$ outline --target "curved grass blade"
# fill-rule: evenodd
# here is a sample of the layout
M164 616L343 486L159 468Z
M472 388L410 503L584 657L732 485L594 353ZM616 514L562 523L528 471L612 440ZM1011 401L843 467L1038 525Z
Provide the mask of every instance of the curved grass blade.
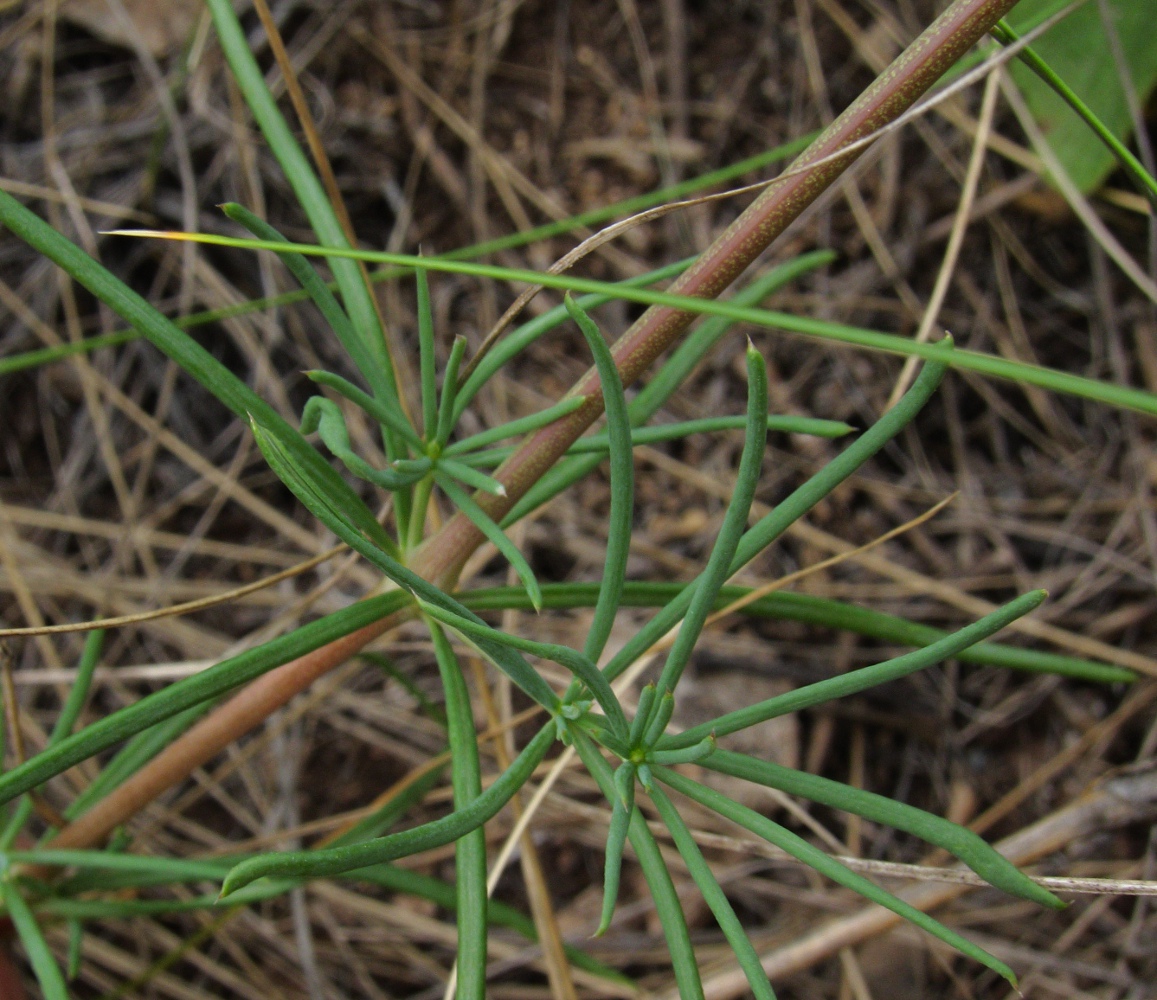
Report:
M883 662L798 688L783 695L743 708L659 741L658 748L666 750L692 746L711 734L721 737L767 720L850 695L924 669L954 655L957 651L993 634L1038 607L1047 598L1047 592L1038 589L1021 596L937 643Z
M926 365L905 396L890 410L826 466L808 480L747 532L740 540L728 574L733 574L775 540L784 531L869 459L909 423L934 392L946 370L944 365ZM603 669L611 680L616 677L680 621L697 591L701 573L631 638Z
M996 972L1016 987L1016 977L1008 966L936 920L854 872L792 832L742 805L665 767L657 767L653 770L659 780L709 809L742 826L811 867L836 883L852 889L869 900L888 909L948 944L960 952Z
M491 819L529 779L554 742L554 729L552 725L542 728L500 777L467 806L437 820L361 844L323 850L264 855L241 863L232 870L225 881L221 895L225 897L260 878L304 878L329 877L389 861L454 842Z
M321 370L310 370L303 373L313 382L329 387L359 407L378 423L390 428L409 444L418 455L424 454L425 448L423 441L405 419L394 413L379 401L367 394L339 375Z
M775 1000L775 994L763 969L759 958L735 912L694 840L693 836L671 801L657 784L653 784L649 794L657 809L690 873L732 948L755 997L759 1000Z
M481 824L457 840L455 875L457 889L458 965L458 997L463 998L484 998L487 949L487 870L485 833ZM451 757L453 799L455 810L465 809L481 796L481 770L478 756L477 737L469 695L459 663L443 630L437 622L427 620L445 694Z
M344 512L315 480L294 464L283 448L277 435L254 422L253 429L255 439L271 468L302 503L343 541L378 568L410 597L418 597L435 606L481 623L480 619L451 597L396 560L388 553L365 537L347 518ZM506 649L482 639L478 647L528 695L549 711L554 712L558 704L558 698L542 678L518 658L512 658Z
M688 335L629 404L628 415L632 428L639 428L654 415L713 347L735 325L732 320L710 316ZM504 526L509 526L590 472L600 461L599 457L572 457L563 459L545 474L512 509L503 521ZM739 306L757 306L771 294L799 276L833 261L837 255L830 251L817 251L797 258L756 277L727 300ZM589 297L578 300L585 307Z
M706 764L710 769L770 787L820 803L911 834L946 850L995 887L1012 895L1055 909L1063 909L1067 905L1051 893L1031 880L975 833L936 815L895 800L821 777L724 750L717 750Z
M502 554L515 570L526 589L536 610L541 609L541 588L529 564L517 547L504 533L501 529L465 491L446 475L436 472L435 480L451 501L482 533Z
M768 398L766 367L762 357L749 342L746 354L748 385L747 422L744 445L733 493L706 567L697 580L694 593L677 636L669 652L657 684L659 698L674 691L722 585L733 571L731 567L739 542L745 530L761 469L766 440L766 421Z
M631 813L628 835L656 906L672 961L672 966L680 996L684 1000L705 1000L697 962L680 902L665 861L648 826L639 810L635 808ZM613 803L619 797L610 768L600 752L581 731L574 731L574 745L582 761L596 781L607 800Z
M894 644L926 646L946 637L950 633L895 616L829 599L788 591L770 593L737 610L738 614L842 629ZM1133 683L1137 676L1127 669L1078 658L989 642L980 642L954 655L963 662L1041 673L1053 673L1095 683ZM531 605L522 588L498 587L459 592L457 597L473 611L527 609ZM543 609L569 609L593 606L598 597L598 584L592 583L543 584ZM677 582L627 581L622 600L624 607L661 607L679 595L685 585ZM728 585L722 588L713 611L717 611L748 595L752 588Z
M35 917L21 896L18 887L7 879L2 882L3 900L40 986L44 1000L68 1000L68 992L64 977L46 942Z
M623 385L611 353L595 323L568 294L564 300L565 307L582 332L593 355L600 380L606 416L610 471L610 507L607 525L607 548L599 596L584 646L584 653L590 660L597 662L611 633L624 585L631 538L634 507L634 478L631 433Z
M80 730L0 777L0 802L7 802L76 764L193 706L213 699L277 667L399 610L411 600L406 593L395 591L365 600L301 627L294 631L175 683Z
M301 431L304 436L316 431L330 452L341 461L353 475L391 491L396 491L412 485L423 477L429 469L428 459L426 467L403 473L388 469L376 469L353 451L344 418L339 407L332 401L322 396L312 396L306 403L302 416ZM397 555L397 549L386 549Z
M149 230L113 230L111 234L180 240L245 249L297 252L379 262L533 284L575 292L613 292L616 298L648 305L659 305L690 313L718 316L762 327L902 357L910 357L1091 400L1153 416L1157 415L1157 393L974 351L954 348L946 339L936 343L914 341L909 337L776 311L737 306L733 302L679 295L643 288L625 287L568 275L554 275L437 258L415 258L407 255L302 244L279 244L200 233L171 233Z
M537 413L502 424L451 444L443 452L443 456L462 455L486 447L500 441L523 435L555 421L573 412L584 404L582 397L567 398Z
M591 660L583 654L563 645L539 642L501 631L434 606L422 603L422 608L425 613L470 638L488 640L492 643L527 652L559 664L574 674L577 679L587 686L604 711L614 733L625 740L629 728L622 707L606 679Z

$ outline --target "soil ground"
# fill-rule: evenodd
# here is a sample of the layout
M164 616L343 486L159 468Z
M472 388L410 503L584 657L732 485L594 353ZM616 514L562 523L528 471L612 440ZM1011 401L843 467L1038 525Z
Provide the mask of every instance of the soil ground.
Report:
M767 755L979 826L994 841L1050 818L1062 830L1033 856L1033 874L1127 880L1157 878L1157 849L1144 782L1157 750L1153 705L1157 671L1157 467L1152 420L971 375L952 375L918 422L746 572L760 584L876 539L958 490L946 510L875 549L806 575L795 587L951 629L1019 592L1045 586L1052 597L1032 618L1052 631L1006 634L1006 641L1136 666L1149 674L1130 687L1089 684L954 663L782 723L759 738ZM368 247L439 253L601 206L742 160L815 129L848 103L936 11L925 0L662 0L287 2L274 9L360 239ZM0 392L0 620L14 626L129 613L225 591L290 565L333 543L271 475L244 428L146 343L134 343L5 377ZM296 239L313 235L242 104L198 3L70 2L8 4L0 15L0 182L175 317L292 289L292 279L271 258L102 236L123 225L235 232L214 205L240 200ZM242 912L87 925L76 997L440 998L453 956L454 916L432 904L351 883L323 883ZM1012 113L999 101L974 209L938 322L964 346L1157 391L1156 313L1039 176ZM441 749L441 734L404 684L361 660L336 672L131 824L132 850L189 856L314 843ZM982 87L881 142L838 187L771 249L761 267L829 247L836 260L773 297L770 308L912 335L930 298L962 192ZM834 936L863 906L856 898L753 844L720 819L686 811L761 954L828 937L774 982L781 998L1010 998L1003 981L907 929L848 943ZM1068 896L1069 909L1055 914L972 887L935 912L1015 967L1027 997L1157 997L1157 918L1146 898L1114 891ZM567 771L535 816L532 839L562 935L661 996L672 987L669 960L646 889L628 858L618 920L604 939L587 940L595 925L608 813L585 772ZM232 603L110 634L88 719L110 712L258 635L351 603L375 583L367 568L334 564ZM745 333L769 362L773 410L869 424L885 409L901 362L768 330L733 330L658 420L742 412ZM735 433L639 449L634 579L688 579L703 565L742 444ZM800 624L730 620L707 632L693 662L693 689L716 711L891 655L881 643ZM312 391L303 368L345 369L340 350L311 307L289 306L198 328L195 336L293 420ZM120 328L118 321L7 233L0 237L0 355ZM514 533L542 581L599 579L608 481L600 472ZM614 280L699 252L752 196L700 205L636 229L579 264L576 273ZM556 400L589 362L576 332L559 331L518 358L466 418L474 430ZM828 850L868 860L913 863L928 858L921 843L843 814L764 797L753 802ZM51 672L76 665L81 639L75 636L12 645L27 750L42 746L62 693ZM460 332L475 345L518 290L446 274L432 281L440 351ZM757 501L772 505L839 449L839 443L773 434ZM494 933L492 997L551 997L540 952L506 931ZM730 996L731 953L672 851L670 856L712 996ZM375 646L416 689L438 699L437 669L419 631L402 631ZM377 286L410 388L418 356L412 283ZM1146 262L1149 231L1114 177L1092 207L1122 243ZM493 255L503 265L544 268L576 244L570 235ZM507 619L537 637L582 643L582 614ZM527 912L527 857L506 872L496 896ZM422 872L453 879L451 851L410 860ZM252 10L250 41L277 88L281 80ZM608 337L625 330L634 311L621 305L597 313ZM62 808L92 770L49 786L46 799ZM482 669L472 676L480 725L494 709ZM468 585L505 580L505 564L490 559ZM608 996L604 982L578 975L577 996ZM505 813L486 828L495 852L512 824ZM428 796L418 817L445 810L444 788ZM64 953L67 929L48 926L49 940ZM39 993L14 946L30 997ZM620 641L640 617L623 615Z

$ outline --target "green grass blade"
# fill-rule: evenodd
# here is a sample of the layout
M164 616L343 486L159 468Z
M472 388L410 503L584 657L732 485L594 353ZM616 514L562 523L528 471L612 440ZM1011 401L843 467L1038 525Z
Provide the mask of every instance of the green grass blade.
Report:
M798 859L833 881L855 891L869 900L888 909L943 941L962 953L998 973L1015 987L1017 979L1009 967L974 944L919 910L849 869L822 851L780 825L716 792L664 767L655 767L655 774L659 780L704 806L737 823Z
M917 342L908 337L775 311L738 306L732 302L678 295L641 288L626 287L567 275L552 275L524 270L374 251L355 251L304 244L278 244L199 233L180 235L180 239L215 245L277 252L290 250L308 254L340 256L530 284L578 292L611 292L616 298L648 305L660 305L690 313L712 315L826 341L904 357L910 357L1046 389L1157 416L1157 393L1146 391L969 350L957 349L945 340L937 343ZM146 236L167 236L147 230L140 233ZM121 235L132 235L132 231L113 231Z
M481 1000L485 995L487 944L487 871L485 834L481 825L461 836L456 842L457 928L458 997L462 1000ZM437 622L427 620L434 644L435 654L445 695L451 756L453 801L456 810L466 809L481 796L481 775L473 713L469 695L459 663L443 630Z
M469 805L437 820L361 844L321 850L264 855L241 863L230 872L221 891L226 897L259 878L303 878L330 877L452 843L491 819L527 781L555 740L553 723L540 731L493 784Z
M0 377L21 371L53 363L68 357L126 343L138 338L140 334L133 329L85 338L78 342L60 344L52 347L19 353L0 359Z
M709 317L688 335L629 404L628 415L633 428L639 428L655 414L715 345L734 325L734 321L721 317ZM511 510L502 523L509 526L589 473L600 461L599 457L566 457L546 473ZM832 251L819 251L796 258L756 277L727 300L739 306L756 306L770 295L804 273L830 263L836 256ZM579 299L585 308L589 298Z
M882 448L912 420L936 389L946 369L944 365L926 365L907 392L897 404L826 466L814 475L753 527L741 538L729 574L735 573L777 538L784 531ZM626 643L604 669L610 678L616 677L680 621L690 604L702 574L689 584Z
M612 355L595 323L568 294L564 303L570 316L580 328L593 355L600 380L606 416L610 471L610 507L607 525L607 547L598 601L584 645L584 653L591 660L597 662L611 633L624 586L632 532L634 508L634 477L631 432L623 386Z
M417 455L424 454L424 443L406 420L340 376L326 371L311 370L304 373L313 382L329 387L359 407L378 423L388 427L409 444Z
M1050 892L1035 883L972 831L933 814L898 801L821 777L728 751L718 749L705 764L708 768L805 798L911 834L946 850L995 887L1010 894L1052 909L1063 909L1066 905Z
M223 52L246 102L321 243L349 250L349 244L332 205L265 83L264 76L251 51L243 29L229 0L207 0ZM397 406L398 396L394 371L374 305L359 268L352 260L332 257L329 262L354 327L363 343L363 353L373 360L364 373L376 395Z
M387 677L393 680L405 689L408 694L413 697L422 713L432 721L445 728L446 722L444 711L432 701L415 681L400 669L384 654L373 652L361 652L360 657L378 668Z
M64 977L46 942L35 917L21 896L18 887L6 878L2 884L3 900L35 975L45 1000L68 1000L68 992Z
M656 906L672 961L672 966L680 996L684 1000L703 1000L704 996L697 962L680 902L661 852L641 812L637 808L632 811L628 835ZM574 737L575 747L588 770L595 779L607 800L613 803L618 797L611 769L597 748L579 730Z
M415 271L420 370L421 397L423 417L422 433L427 441L433 441L436 434L438 406L435 343L428 277L424 269Z
M105 629L95 629L87 634L77 671L76 678L65 702L61 709L49 738L49 745L55 745L70 734L84 706L103 647L105 636Z
M1157 181L1144 166L1091 109L1065 82L1031 46L1026 46L1018 52L1017 57L1023 62L1061 98L1085 122L1117 160L1120 165L1130 176L1138 188L1148 199L1153 207L1157 211ZM1005 45L1012 45L1021 37L1003 18L990 33Z
M471 497L449 477L435 472L435 480L451 501L482 533L502 554L510 563L525 587L536 610L541 607L541 588L529 564L517 547Z
M445 446L455 426L454 405L458 390L458 373L466 348L466 339L462 336L456 336L443 375L438 411L436 441L441 448Z
M696 583L695 591L657 683L659 697L674 691L720 590L729 575L737 547L744 532L760 474L766 442L766 422L768 399L766 367L762 357L749 342L746 354L748 382L748 406L744 445L733 493L706 567Z
M422 604L424 612L468 638L487 640L491 643L536 655L565 667L587 686L605 712L614 732L624 739L627 735L628 727L621 705L606 679L588 657L566 646L540 642L502 631L431 605ZM528 663L522 661L528 670L532 669Z
M749 706L661 740L657 748L667 750L692 746L710 734L722 737L776 717L850 695L927 668L988 637L1041 605L1048 595L1044 590L1036 590L1021 596L937 643L883 662L798 688L783 695Z
M657 784L653 784L650 796L656 807L690 873L732 948L757 1000L775 1000L775 994L763 969L759 957L732 907L675 806Z
M575 397L565 399L537 413L526 416L489 429L449 445L442 454L447 456L460 455L486 447L500 441L520 436L533 431L573 412L584 404L583 398Z
M950 633L895 616L841 602L805 594L783 591L767 594L737 610L739 614L841 629L894 644L924 647L944 638ZM1042 673L1053 673L1095 683L1133 683L1137 675L1123 668L1073 657L983 641L957 654L955 658L968 663ZM522 587L496 587L460 592L457 597L473 611L527 609L531 606ZM569 609L594 606L599 591L596 583L543 584L543 609ZM621 603L633 607L661 607L680 595L685 583L627 581ZM751 593L751 588L728 585L722 588L713 610L718 611Z
M746 428L746 416L726 416L636 428L631 431L631 446L660 443L680 439L696 433L712 433ZM768 415L766 419L766 430L802 434L828 438L837 438L856 432L855 428L845 422L792 416ZM581 438L570 448L568 454L580 454L598 452L605 453L608 449L608 440L606 434L596 434Z
M217 697L289 661L359 629L403 607L409 600L408 595L396 591L362 601L350 607L303 626L295 631L224 661L200 673L177 682L80 730L0 777L0 802L7 802L89 757L193 706Z

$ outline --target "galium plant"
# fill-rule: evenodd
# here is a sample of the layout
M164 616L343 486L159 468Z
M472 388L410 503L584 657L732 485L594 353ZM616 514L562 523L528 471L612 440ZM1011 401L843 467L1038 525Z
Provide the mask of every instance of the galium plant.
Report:
M602 911L596 933L605 933L614 916L625 844L629 839L656 904L682 996L703 995L690 938L664 857L639 805L649 799L760 999L774 996L757 954L680 813L673 792L720 814L834 881L882 905L1014 983L1009 967L959 934L857 874L786 828L678 770L693 763L885 824L943 848L998 889L1049 908L1063 905L978 837L953 823L891 799L725 749L727 736L759 723L901 678L950 658L1109 682L1133 678L1121 668L991 644L991 636L1040 605L1046 594L1032 591L952 634L840 603L784 593L754 594L727 582L915 419L950 367L969 369L1157 414L1151 394L963 350L762 310L759 304L777 288L831 259L828 253L810 253L752 279L723 303L714 300L855 158L867 139L898 118L1014 6L1012 0L958 0L701 256L618 285L468 262L462 254L432 258L355 251L332 198L315 174L266 87L229 0L209 0L213 21L237 82L318 235L319 246L296 244L240 204L222 210L255 238L192 237L277 253L344 347L360 385L337 372L309 371L318 388L294 427L173 323L9 195L0 192L0 221L82 284L246 422L271 469L313 515L382 575L380 592L192 676L74 732L105 633L91 630L73 688L44 751L0 777L0 797L10 805L1 833L3 902L46 997L66 997L66 979L42 936L42 922L63 919L72 927L75 959L85 920L239 906L278 896L316 877L356 879L429 898L458 912L457 996L484 996L488 926L502 924L534 936L530 920L488 899L485 825L523 788L557 743L574 748L610 806ZM454 808L439 820L393 830L441 776L432 770L325 848L198 861L139 856L106 839L135 812L321 675L406 620L421 620L429 630L442 686ZM846 438L853 429L834 421L769 415L767 374L761 352L748 343L746 412L705 420L648 427L648 422L714 344L738 321L923 358L924 367L902 400L768 514L749 523L769 430ZM911 652L743 708L679 733L670 726L681 678L709 617L732 607L744 613L819 622L915 647ZM686 585L627 581L634 494L632 448L642 443L741 429L744 445L727 511L702 572ZM605 461L611 473L605 573L599 584L542 584L506 532L510 526ZM429 292L430 272L457 272L565 289L566 301L467 359L467 342L457 338L439 372ZM470 435L459 433L460 419L482 386L526 345L571 321L580 329L594 364L563 399L539 413ZM464 645L498 669L532 702L544 724L484 791L475 723L458 653ZM420 409L413 415L405 408L364 263L414 276L418 308ZM484 612L521 608L594 608L582 649L548 643L490 625ZM98 776L38 841L28 834L38 787L62 771L119 745ZM456 590L466 558L487 540L509 561L522 586ZM612 349L590 313L613 298L651 306ZM453 843L457 861L454 887L393 865L400 858ZM387 463L376 466L353 448L343 406L360 408L380 430ZM222 890L175 901L118 897L120 889L220 881ZM611 656L604 655L616 616L627 605L654 607L654 616ZM665 656L629 715L616 685L646 665L655 650ZM391 515L383 522L333 463L386 494ZM456 511L446 525L428 534L429 508L437 491ZM544 659L565 668L573 680L558 692L534 665ZM623 391L671 347L672 352L630 403ZM618 975L572 948L571 961L602 976ZM309 257L324 256L336 281L331 288ZM1129 167L1152 191L1152 180L1134 160ZM584 434L604 413L605 430ZM22 835L35 846L12 849Z

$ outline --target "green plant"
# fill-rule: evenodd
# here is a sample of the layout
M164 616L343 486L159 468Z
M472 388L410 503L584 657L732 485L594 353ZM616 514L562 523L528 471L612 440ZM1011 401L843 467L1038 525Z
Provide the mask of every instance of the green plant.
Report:
M859 691L967 652L980 662L1013 662L1011 651L977 644L1041 603L1036 591L950 636L933 636L892 620L812 603L817 619L903 633L923 649L741 710L680 735L667 732L680 676L710 613L737 596L724 583L915 419L949 365L1000 375L1154 413L1157 401L1149 394L986 356L764 311L757 306L778 285L826 259L816 254L757 279L724 304L712 301L855 155L842 150L900 113L1012 5L958 1L886 79L822 136L782 182L769 188L712 253L687 267L669 292L648 289L667 274L620 286L445 260L352 251L334 210L265 88L228 3L213 0L215 22L239 83L314 226L321 247L294 245L240 205L225 212L259 238L231 244L277 252L328 321L369 391L333 373L311 372L313 380L365 411L381 429L388 465L377 469L353 450L340 404L321 394L310 400L296 429L160 314L12 199L0 195L2 222L70 273L246 420L272 469L313 514L392 583L394 588L275 640L72 734L75 712L64 712L49 749L0 778L0 792L10 801L99 751L130 741L66 817L75 821L34 851L7 851L6 903L48 996L63 996L63 982L39 936L36 912L72 919L173 910L175 904L84 898L84 894L148 885L222 879L229 906L282 894L310 877L352 877L450 902L444 886L420 882L389 862L432 847L456 843L461 997L484 994L486 925L518 918L487 903L484 824L516 794L558 740L574 747L612 805L602 928L612 919L624 842L630 838L656 901L684 996L699 995L698 974L683 916L660 851L636 803L637 785L650 797L760 997L772 994L754 951L663 785L711 807L830 877L893 909L1011 980L1011 971L995 958L841 866L787 830L671 770L690 761L807 797L910 832L952 852L995 886L1048 906L1058 902L967 831L899 803L717 749L715 740L777 715ZM429 627L445 694L454 808L444 819L396 833L386 832L427 786L418 785L327 849L201 863L139 857L94 848L142 802L220 748L195 721L228 718L229 706L213 711L215 700L264 675L272 703L281 701L403 619L420 617ZM736 319L917 356L929 362L903 401L768 515L747 527L768 428L845 435L846 426L769 417L766 373L758 350L747 350L747 413L711 422L647 429L644 423ZM651 437L742 427L745 446L728 512L702 575L674 592L625 581L633 491L632 446ZM601 587L543 586L502 530L604 459L609 459L612 497L605 576ZM438 379L426 271L453 271L532 282L589 293L516 330L460 377L466 344L456 342ZM532 417L454 441L455 427L470 398L513 352L568 318L580 326L595 366L564 400ZM501 670L549 718L499 779L482 791L474 725L462 672L447 630ZM382 262L414 272L420 325L421 422L406 415L371 296L354 260ZM477 612L527 603L536 608L594 606L593 620L581 651L492 628ZM454 591L466 557L486 539L505 554L523 582L520 590ZM643 689L635 716L629 719L612 684L678 626L657 684ZM588 313L608 296L655 306L610 350ZM392 534L306 436L314 432L348 472L387 491L392 499ZM630 600L655 605L656 616L602 666L598 665L617 611ZM1103 680L1128 680L1129 674L1092 664L1027 655L1018 664ZM687 338L630 405L622 389L679 339L697 312L713 317ZM566 692L555 692L524 654L558 663L575 676ZM442 530L427 536L427 510L436 487L458 511ZM30 815L32 798L23 798L2 835L7 848ZM327 258L336 280L340 302L308 262L309 253ZM79 708L100 641L95 638L70 702ZM75 867L77 874L49 883L46 865ZM579 437L605 410L606 434ZM491 446L525 433L529 439L510 450ZM182 906L215 907L217 897L187 899Z

